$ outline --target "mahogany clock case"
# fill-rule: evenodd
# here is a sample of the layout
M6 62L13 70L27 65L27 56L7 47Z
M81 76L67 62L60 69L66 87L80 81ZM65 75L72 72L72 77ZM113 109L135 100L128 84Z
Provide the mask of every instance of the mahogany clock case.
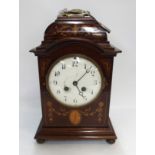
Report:
M114 56L122 51L110 45L109 41L107 39L107 33L109 30L99 24L93 17L83 18L72 18L60 17L46 29L45 34L44 40L40 46L30 51L38 56L38 62L40 85L41 98L42 112L42 119L35 137L39 143L49 139L106 139L110 143L115 142L116 136L109 118L110 97L111 89L113 62ZM49 70L54 63L59 59L70 55L81 55L89 58L93 60L99 67L106 80L106 84L104 88L101 89L101 92L97 98L91 103L81 107L71 107L65 106L58 102L50 93L48 89L47 83L47 79ZM81 31L81 27L85 27L83 26L97 29L100 31L97 31L98 35L94 32ZM72 21L72 24L69 22ZM80 24L76 23L80 22Z
M69 111L74 110L80 111L80 114L83 114L80 124L77 125L81 127L88 126L92 127L93 126L106 126L107 124L108 103L110 98L110 94L107 92L110 92L111 81L112 65L113 59L107 58L104 57L99 54L95 54L97 53L97 49L96 49L90 45L85 43L74 41L76 42L72 43L71 44L69 40L68 44L58 44L57 48L54 50L53 48L51 56L39 58L39 66L40 82L42 99L44 104L43 107L44 112L43 112L45 120L45 125L50 126L73 126L73 125L68 118L69 112ZM102 88L100 95L96 100L89 104L88 105L76 108L68 107L65 106L60 103L51 96L49 90L48 92L46 81L48 73L49 70L51 66L55 61L56 60L63 56L68 56L68 54L72 54L76 55L81 54L86 56L89 57L95 61L100 67L106 79L106 86L103 90ZM53 103L52 106L55 110L55 114L56 115L52 116L54 120L50 121L48 114L49 103ZM104 107L101 112L98 113L94 111L101 106L102 108L102 103ZM102 62L102 61L107 62L109 68L106 68ZM61 113L61 109L63 114L56 114L57 112ZM97 119L102 120L102 121L98 123Z

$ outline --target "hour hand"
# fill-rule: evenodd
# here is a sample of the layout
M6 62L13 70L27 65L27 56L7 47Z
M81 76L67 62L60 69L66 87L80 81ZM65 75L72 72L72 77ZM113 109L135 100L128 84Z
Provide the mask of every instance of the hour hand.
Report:
M81 92L78 86L79 85L75 85L75 86L78 90L80 96L84 97L83 94L83 92Z
M79 95L83 97L83 91L82 93L77 85L76 86L77 90L78 88Z
M83 97L84 99L85 97L85 95L84 97L83 92L81 92L78 86L78 82L77 81L73 81L73 85L78 89L79 95Z
M80 97L81 96L82 97L86 100L88 100L85 98L87 97L83 95L83 91L82 93L77 85L76 88L78 89Z

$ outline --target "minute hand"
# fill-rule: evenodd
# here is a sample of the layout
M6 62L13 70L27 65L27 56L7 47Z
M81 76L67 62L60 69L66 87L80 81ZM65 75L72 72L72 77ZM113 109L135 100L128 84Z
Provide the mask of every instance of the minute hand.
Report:
M92 65L90 68L86 69L86 72L76 81L78 82L88 73L89 73L92 67Z

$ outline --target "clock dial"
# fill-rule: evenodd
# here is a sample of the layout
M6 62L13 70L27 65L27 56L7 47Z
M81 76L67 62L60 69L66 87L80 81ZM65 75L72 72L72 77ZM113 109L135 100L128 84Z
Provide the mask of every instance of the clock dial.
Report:
M94 100L100 92L102 86L104 87L105 85L104 80L105 82L104 77L99 70L96 64L92 62L89 58L86 58L82 56L69 56L59 60L51 69L49 72L49 74L47 79L49 91L54 98L65 105L75 107L82 106L87 104Z

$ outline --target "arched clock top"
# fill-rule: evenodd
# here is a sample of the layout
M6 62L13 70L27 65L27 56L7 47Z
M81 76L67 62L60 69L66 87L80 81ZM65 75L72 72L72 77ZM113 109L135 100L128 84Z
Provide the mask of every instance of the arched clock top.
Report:
M54 47L55 47L59 44L61 44L69 42L76 43L81 42L81 45L84 41L92 46L97 46L95 47L101 49L102 54L108 55L111 56L115 56L116 54L121 52L120 50L112 46L108 40L107 35L107 33L110 33L110 30L106 27L105 26L100 24L97 20L86 11L81 10L77 9L73 9L75 10L61 12L60 14L54 22L49 25L45 31L44 38L44 39L41 43L41 45L29 51L35 53L36 56L44 56L49 54L48 50Z

